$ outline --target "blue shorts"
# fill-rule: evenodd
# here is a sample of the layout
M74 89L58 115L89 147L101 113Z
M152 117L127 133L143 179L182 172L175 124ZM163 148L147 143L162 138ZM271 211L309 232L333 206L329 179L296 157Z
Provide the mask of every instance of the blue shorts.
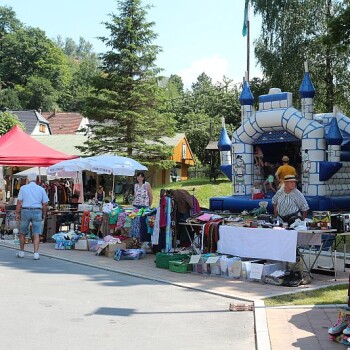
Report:
M20 230L20 234L29 234L30 232L29 228L29 224L32 223L32 234L37 234L41 235L42 233L43 228L42 215L42 209L38 208L39 209L23 209L23 207L21 211Z

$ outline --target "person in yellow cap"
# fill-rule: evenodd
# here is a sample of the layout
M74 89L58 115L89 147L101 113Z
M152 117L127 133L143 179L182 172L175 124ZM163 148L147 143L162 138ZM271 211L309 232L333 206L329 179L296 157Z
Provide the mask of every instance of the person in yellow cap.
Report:
M285 155L282 157L282 161L283 165L279 166L275 174L275 177L279 184L279 188L283 184L285 176L289 175L293 175L296 176L297 174L296 170L293 166L289 165L289 157Z

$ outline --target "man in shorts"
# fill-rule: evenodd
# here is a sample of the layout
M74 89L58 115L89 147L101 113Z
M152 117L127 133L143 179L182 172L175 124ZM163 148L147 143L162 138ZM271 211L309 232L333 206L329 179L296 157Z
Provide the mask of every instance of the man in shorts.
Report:
M25 236L29 233L29 225L32 224L32 234L34 246L34 260L39 260L40 258L39 252L40 236L42 234L43 224L46 214L47 209L48 197L43 187L36 184L36 174L30 173L27 177L28 184L21 187L18 196L16 208L16 217L17 221L20 221L19 237L20 245L20 250L15 256L22 259L24 256Z

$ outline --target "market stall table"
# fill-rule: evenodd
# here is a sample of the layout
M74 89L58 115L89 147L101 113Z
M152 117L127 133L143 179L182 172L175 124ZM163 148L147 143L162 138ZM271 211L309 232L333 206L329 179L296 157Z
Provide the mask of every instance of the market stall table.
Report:
M68 231L72 224L77 225L81 223L81 218L82 212L77 212L79 211L72 209L74 210L52 210L47 213L46 220L44 227L44 241L50 241L52 236L56 233L63 230Z
M236 256L249 258L266 259L281 261L294 262L296 261L296 251L298 235L297 231L293 230L286 230L282 228L275 228L271 229L267 228L248 228L235 226L221 225L219 229L218 253L223 254L229 254Z

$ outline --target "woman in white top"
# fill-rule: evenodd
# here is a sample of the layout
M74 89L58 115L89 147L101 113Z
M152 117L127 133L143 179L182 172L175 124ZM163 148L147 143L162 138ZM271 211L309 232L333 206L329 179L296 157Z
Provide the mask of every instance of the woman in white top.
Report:
M149 183L145 181L145 174L142 172L137 172L136 176L137 182L134 186L134 197L133 206L140 208L149 207L151 207L153 199L152 190L152 189Z

